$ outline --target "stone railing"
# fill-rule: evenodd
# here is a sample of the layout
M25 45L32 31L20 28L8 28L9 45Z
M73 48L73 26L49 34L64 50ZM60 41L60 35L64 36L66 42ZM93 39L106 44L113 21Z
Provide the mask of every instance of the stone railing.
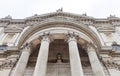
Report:
M12 68L16 62L17 61L8 60L7 61L1 62L0 66L0 70Z

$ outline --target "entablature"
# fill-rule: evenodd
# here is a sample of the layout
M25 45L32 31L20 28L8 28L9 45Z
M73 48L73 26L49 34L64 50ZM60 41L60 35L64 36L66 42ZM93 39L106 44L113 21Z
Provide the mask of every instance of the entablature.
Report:
M12 19L10 16L3 18L0 19L0 26L6 27L5 28L5 32L11 32L15 31L13 32L19 32L23 31L21 29L27 26L29 26L40 23L46 21L50 21L50 20L52 21L61 20L65 21L64 20L73 22L73 21L77 23L81 23L87 25L87 26L91 25L96 27L96 29L100 32L115 32L115 27L119 25L120 25L120 18L112 16L111 16L107 18L103 18L99 19L100 18L95 18L88 16L85 14L81 15L79 14L75 14L61 11L59 12L55 12L39 15L35 14L34 16L28 17L24 19ZM13 31L9 31L12 30L13 30Z
M26 24L30 22L30 23L33 22L39 22L49 19L63 19L72 20L85 23L87 22L92 23L96 26L97 25L103 25L107 24L114 25L120 24L120 18L116 17L109 17L105 19L106 18L103 18L99 19L88 16L86 14L80 15L81 14L76 14L65 12L52 12L54 13L50 13L39 15L35 14L34 16L28 17L24 19L19 19L5 18L0 19L0 24L3 23L8 24L6 25L15 24Z

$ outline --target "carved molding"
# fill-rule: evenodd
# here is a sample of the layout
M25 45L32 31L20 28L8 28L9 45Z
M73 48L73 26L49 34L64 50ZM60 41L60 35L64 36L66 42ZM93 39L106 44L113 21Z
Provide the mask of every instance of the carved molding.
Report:
M4 32L7 33L18 33L22 32L23 29L18 27L19 28L9 27L8 28L4 28Z
M115 25L111 23L117 22L117 24L120 24L120 18L116 17L117 18L112 18L108 19L110 18L104 19L98 19L88 16L85 14L82 15L70 13L64 12L63 13L62 8L60 9L58 9L57 12L50 13L41 15L36 15L23 19L19 19L5 18L0 19L0 24L3 23L1 24L6 23L8 23L5 25L14 24L26 24L30 22L30 23L34 22L32 23L37 22L39 22L50 19L60 19L64 20L65 19L74 21L78 22L82 22L86 24L87 21L87 24L92 24L90 23L95 24L101 24L102 25L106 24Z

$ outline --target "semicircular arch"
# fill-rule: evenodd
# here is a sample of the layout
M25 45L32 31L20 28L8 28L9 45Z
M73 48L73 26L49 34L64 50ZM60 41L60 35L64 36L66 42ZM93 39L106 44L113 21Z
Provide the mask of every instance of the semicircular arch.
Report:
M22 46L23 45L26 40L27 42L28 37L29 39L30 37L31 36L37 32L42 30L45 29L55 27L60 27L71 28L79 31L83 33L89 37L93 42L96 46L100 48L101 46L101 42L99 38L98 37L95 32L94 32L87 26L81 23L78 23L69 21L65 21L61 20L63 21L58 20L60 21L55 20L53 21L47 21L35 24L29 27L29 29L24 32L21 36L19 40L17 45L19 49L21 45Z

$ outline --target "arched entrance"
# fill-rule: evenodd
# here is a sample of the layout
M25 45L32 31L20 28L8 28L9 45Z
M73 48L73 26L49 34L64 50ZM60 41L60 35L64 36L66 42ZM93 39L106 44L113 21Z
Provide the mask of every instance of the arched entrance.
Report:
M72 21L61 20L63 21L59 20L51 20L53 21L49 20L51 21L47 21L40 23L32 25L34 26L29 26L27 30L22 33L24 34L22 34L20 39L18 41L17 45L19 48L27 42L29 42L36 38L38 38L38 36L42 35L43 31L44 32L56 33L54 32L59 33L61 32L67 34L65 33L71 32L71 31L76 33L82 38L88 41L88 42L92 42L94 44L99 48L101 48L101 42L99 38L97 37L96 33L95 33L87 26L83 24L79 23L79 24L73 21L71 22ZM36 37L33 37L34 36Z
M70 65L69 49L68 44L64 39L56 39L50 43L49 52L47 63L47 71L46 76L71 76ZM92 76L93 74L91 66L89 60L88 56L85 49L83 48L81 44L78 43L78 47L80 56L83 69L84 74L86 75L90 75ZM29 60L25 74L27 75L28 72L27 71L31 69L32 73L31 71L31 76L32 76L32 74L34 71L33 72L37 59L40 46L40 45L39 43L36 47L36 49L31 55L29 59Z
M98 37L94 34L95 33L88 28L89 27L84 26L81 24L77 24L72 22L62 21L57 21L53 22L48 22L34 26L31 26L21 37L19 42L18 43L19 49L22 45L23 49L22 54L18 62L19 63L23 62L22 61L22 58L25 56L27 60L28 61L23 61L28 64L23 64L24 68L21 69L24 69L27 65L27 67L26 71L25 71L24 75L26 74L28 70L27 69L32 69L30 76L40 76L38 75L47 76L82 76L87 75L87 73L92 73L88 75L90 75L92 76L94 72L95 76L99 76L98 75L104 76L104 74L100 63L96 53L97 52L96 48L98 48L98 50L101 46L101 44ZM22 64L17 64L15 71L16 76L19 68L19 66ZM99 65L98 69L94 67L97 65ZM32 51L30 52L28 54L27 50ZM86 72L87 69L90 72ZM26 52L27 52L27 56L26 57ZM92 68L91 70L91 66L92 64ZM21 75L24 71L22 71ZM90 50L89 52L87 51ZM29 45L30 43L30 47ZM89 47L88 45L89 43ZM93 72L91 71L93 70ZM98 73L99 70L99 74ZM31 49L32 47L32 50ZM94 62L95 61L97 62ZM88 68L85 68L86 67Z

